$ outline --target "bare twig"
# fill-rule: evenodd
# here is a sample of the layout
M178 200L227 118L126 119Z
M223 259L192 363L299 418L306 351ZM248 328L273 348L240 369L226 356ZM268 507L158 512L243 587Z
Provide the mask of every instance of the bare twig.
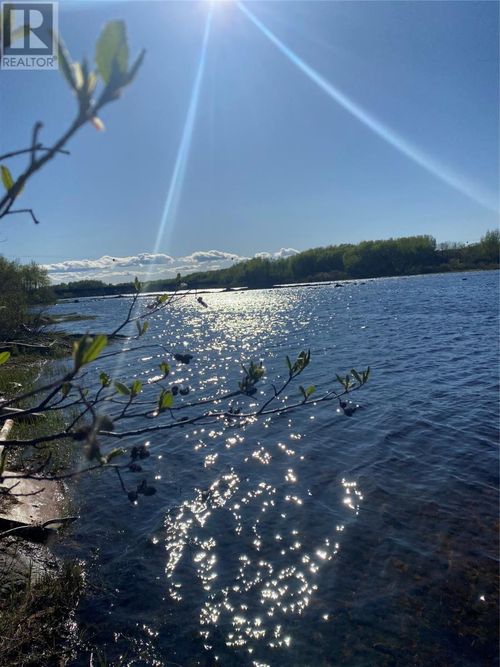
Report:
M38 135L44 125L39 121L35 123L32 134L32 147L31 160L30 164L33 165L36 159L36 154L38 142Z
M33 153L34 151L38 151L47 152L53 150L49 147L44 146L41 144L37 144L36 146L29 148L14 151L6 153L0 156L0 160L4 161L4 160L21 155L29 153ZM58 149L56 152L61 154L70 155L70 151L62 149Z
M0 213L0 217L16 214L25 213L29 213L31 216L35 224L39 224L40 222L35 215L33 211L33 209L27 208L26 209L6 210L5 213L1 214Z

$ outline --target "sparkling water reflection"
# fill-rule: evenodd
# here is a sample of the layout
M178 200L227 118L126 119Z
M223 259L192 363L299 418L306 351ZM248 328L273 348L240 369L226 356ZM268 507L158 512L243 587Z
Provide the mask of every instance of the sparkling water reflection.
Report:
M300 496L290 495L286 486L280 489L263 481L243 481L233 470L219 477L206 492L197 490L194 500L184 502L166 522L167 579L171 598L176 601L182 601L184 587L190 594L193 584L190 577L185 583L177 573L191 566L204 592L200 598L199 630L207 650L214 649L211 640L214 628L222 629L226 647L245 648L251 656L261 642L272 648L290 647L293 641L293 625L289 622L292 617L300 617L318 590L318 574L323 564L333 558L340 547L339 540L345 524L333 525L327 534L316 538L316 544L311 544L296 527L289 505L303 506ZM235 534L241 552L235 556L230 578L227 569L223 574L224 586L218 585L220 562L224 562L224 542L216 537L218 523L223 523L227 532ZM356 483L342 479L341 485L344 492L342 505L358 514L362 495ZM293 469L287 469L284 480L291 485L298 481ZM224 518L213 516L224 512Z
M284 356L311 347L312 359L308 382L327 388L337 372L371 364L374 378L359 397L360 409L350 418L337 413L334 406L316 406L233 430L214 424L150 436L147 476L159 490L155 497L131 507L106 476L81 481L81 520L66 550L86 560L93 585L78 612L88 639L115 665L367 665L496 664L496 569L498 377L497 319L498 279L494 273L375 280L354 284L209 295L209 309L200 311L196 303L186 303L151 326L151 340L196 355L192 364L172 369L173 382L191 388L191 396L220 395L236 386L240 361L265 359L268 379L285 377ZM153 348L133 353L120 362L120 374L143 379L145 399L163 355ZM111 328L125 306L122 300L80 302L78 307L96 314L95 330ZM88 664L89 647L83 646L74 664ZM116 360L110 359L98 369L116 374ZM58 311L73 311L74 304L58 306Z

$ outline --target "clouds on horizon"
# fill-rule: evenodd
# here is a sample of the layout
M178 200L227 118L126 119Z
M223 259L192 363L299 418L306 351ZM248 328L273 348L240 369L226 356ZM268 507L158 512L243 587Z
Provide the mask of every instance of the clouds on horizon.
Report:
M50 278L54 283L67 282L88 279L95 279L110 283L127 282L131 280L136 276L141 280L147 279L154 280L174 277L179 273L184 275L198 271L206 271L230 267L233 263L251 259L248 257L217 250L197 251L187 256L177 258L161 253L140 253L134 256L122 257L114 257L105 255L97 259L68 260L44 265L48 272ZM299 253L294 248L282 248L275 252L259 252L253 256L271 259L284 258Z

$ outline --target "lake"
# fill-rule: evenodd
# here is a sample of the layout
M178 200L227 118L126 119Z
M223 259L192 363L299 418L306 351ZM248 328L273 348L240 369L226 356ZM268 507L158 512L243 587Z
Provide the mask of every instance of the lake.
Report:
M110 472L83 477L77 484L75 503L81 518L59 549L63 555L84 561L88 587L75 616L81 640L73 663L127 665L319 666L334 665L495 665L497 659L498 483L498 272L486 272L369 280L352 283L206 295L207 310L190 298L154 320L144 341L195 355L191 365L174 366L172 380L191 387L190 399L236 387L242 361L264 359L268 381L287 376L285 357L311 348L311 363L299 384L333 387L336 373L372 367L371 381L352 398L361 405L351 418L339 413L334 403L306 407L235 430L211 423L157 434L148 438L150 454L142 474L124 473L127 486L145 477L158 489L156 495L131 505ZM56 305L54 313L91 313L95 320L64 325L67 330L111 331L124 315L129 299L98 299ZM164 356L155 347L100 362L95 373L105 369L112 377L147 379L158 374L158 363ZM287 393L299 396L297 386Z

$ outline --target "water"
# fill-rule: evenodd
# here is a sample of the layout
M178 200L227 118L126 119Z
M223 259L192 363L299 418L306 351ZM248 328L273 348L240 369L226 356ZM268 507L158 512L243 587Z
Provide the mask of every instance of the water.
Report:
M352 284L208 295L206 311L191 299L152 323L147 340L196 355L192 364L176 368L172 379L193 389L190 398L232 389L240 376L239 361L264 359L269 380L286 376L284 357L310 347L313 357L304 382L326 388L334 383L335 372L372 367L370 383L355 396L361 407L351 418L341 415L332 403L308 407L236 430L213 424L157 433L147 438L151 454L141 475L125 474L129 488L145 476L158 493L131 506L111 473L82 478L77 490L80 518L64 551L85 561L89 587L76 615L84 641L73 664L99 664L98 655L112 665L353 665L497 665L498 471L498 273L491 272L371 280ZM115 377L146 379L158 374L159 350L148 347L118 362L116 356L99 366ZM56 312L90 312L98 317L89 323L91 330L112 330L122 316L128 302L118 298L59 305Z

